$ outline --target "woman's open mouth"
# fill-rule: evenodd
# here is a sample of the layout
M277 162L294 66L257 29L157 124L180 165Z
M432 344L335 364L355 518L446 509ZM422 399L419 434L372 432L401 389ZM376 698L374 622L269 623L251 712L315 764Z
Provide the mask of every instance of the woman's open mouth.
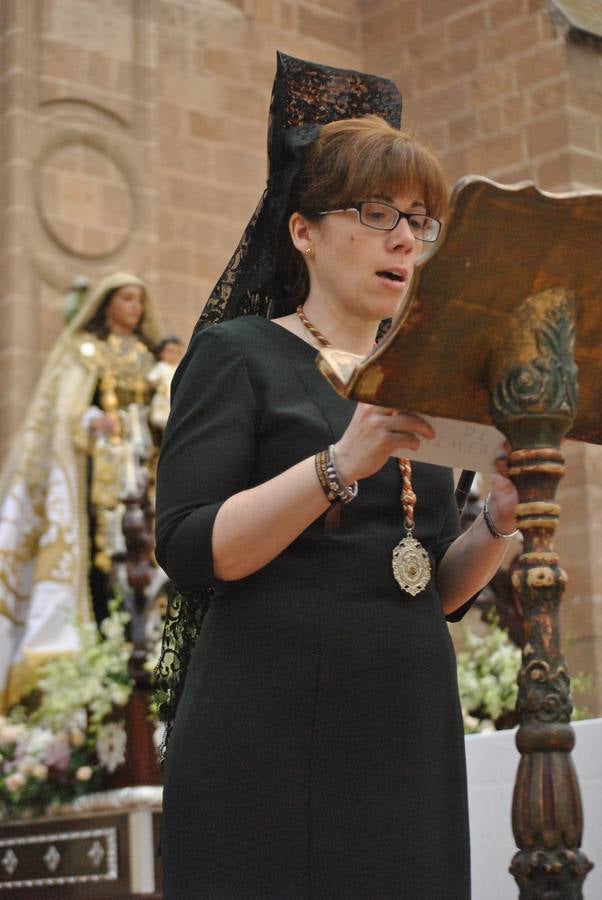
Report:
M398 289L405 286L407 281L407 270L400 268L394 268L375 272L377 277L388 286Z

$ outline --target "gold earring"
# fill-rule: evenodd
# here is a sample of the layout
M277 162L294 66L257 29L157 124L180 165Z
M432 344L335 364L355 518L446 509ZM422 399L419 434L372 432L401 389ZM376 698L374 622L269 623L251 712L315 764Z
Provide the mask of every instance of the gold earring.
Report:
M307 247L304 252L308 255L311 255L312 251L312 249L311 247Z

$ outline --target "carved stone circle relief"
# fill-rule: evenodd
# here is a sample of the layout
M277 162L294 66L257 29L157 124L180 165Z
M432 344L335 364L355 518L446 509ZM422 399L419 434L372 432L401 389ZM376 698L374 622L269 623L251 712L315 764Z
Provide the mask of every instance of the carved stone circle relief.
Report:
M36 203L41 222L49 237L63 250L72 255L86 259L98 259L112 255L122 248L133 230L135 210L134 198L128 174L124 166L101 146L74 136L56 143L45 152L38 162L35 181Z

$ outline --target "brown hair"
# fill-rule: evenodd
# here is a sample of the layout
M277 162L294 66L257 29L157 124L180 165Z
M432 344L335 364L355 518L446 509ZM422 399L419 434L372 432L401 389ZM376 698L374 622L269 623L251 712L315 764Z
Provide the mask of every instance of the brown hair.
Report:
M322 128L318 137L307 149L303 168L294 185L289 214L297 210L311 220L322 210L345 208L350 203L376 196L415 193L425 202L427 213L439 219L446 211L448 190L442 170L434 155L424 146L407 133L396 130L378 116L369 115L359 119L350 119L329 123ZM309 289L309 280L305 261L287 236L282 251L279 271L291 285L300 302L304 301Z

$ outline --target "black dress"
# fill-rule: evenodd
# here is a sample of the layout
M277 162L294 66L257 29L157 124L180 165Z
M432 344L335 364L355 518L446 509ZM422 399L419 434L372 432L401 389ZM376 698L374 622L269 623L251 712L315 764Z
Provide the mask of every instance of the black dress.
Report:
M457 690L455 656L434 581L414 599L399 589L391 570L391 552L403 535L400 476L395 460L361 483L358 498L344 509L338 529L325 530L323 515L267 567L238 583L213 581L210 532L220 504L233 493L265 481L338 439L350 420L354 405L338 396L315 367L315 349L268 319L246 317L209 328L195 338L178 373L171 418L162 448L158 490L157 555L162 566L183 591L194 593L213 583L217 589L194 652L167 755L162 843L166 900L467 900L469 896L469 847L463 731ZM415 463L412 478L417 498L415 535L429 551L434 569L459 531L451 470Z

